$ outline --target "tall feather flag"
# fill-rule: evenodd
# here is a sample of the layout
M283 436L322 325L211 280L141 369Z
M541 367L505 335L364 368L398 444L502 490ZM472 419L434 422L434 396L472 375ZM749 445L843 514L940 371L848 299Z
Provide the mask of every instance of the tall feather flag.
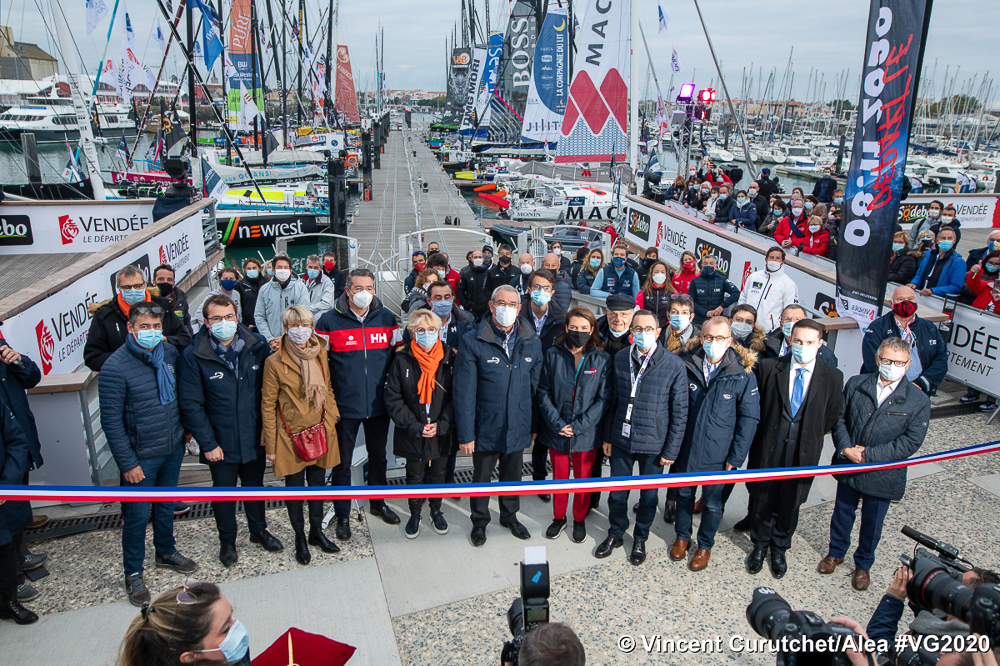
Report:
M190 9L200 9L202 13L202 35L203 47L202 52L206 68L210 70L216 59L222 53L223 48L217 27L218 19L212 6L201 0L189 0Z
M668 33L668 25L670 21L670 17L664 11L661 4L658 1L658 13L659 33Z
M161 51L165 51L167 43L165 34L160 23L159 16L156 16L151 31L151 41L157 44Z
M679 60L679 57L676 49L672 49L671 65L671 69L673 73L679 73L683 72L682 66Z
M68 140L68 135L65 140L68 153L68 162L62 174L65 179L72 183L78 183L84 180L83 174Z
M97 25L107 12L108 8L104 0L86 0L85 10L86 16L86 30L88 36L96 29Z

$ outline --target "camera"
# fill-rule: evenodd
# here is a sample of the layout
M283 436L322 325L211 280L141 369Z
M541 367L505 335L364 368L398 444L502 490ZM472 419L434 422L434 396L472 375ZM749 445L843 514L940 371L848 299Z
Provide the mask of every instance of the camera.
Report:
M814 650L809 647L823 642L824 647L850 637L859 638L858 634L842 624L825 621L814 612L805 610L793 611L789 603L769 587L759 587L754 590L752 600L746 611L747 621L756 633L779 644L775 663L779 666L795 666L802 663L811 666L849 666L851 662L843 651Z
M501 666L508 662L518 666L520 649L525 635L535 627L549 621L549 607L548 598L550 594L549 568L545 553L545 547L526 547L524 559L520 564L520 597L514 600L507 612L508 624L513 640L505 642L501 654Z

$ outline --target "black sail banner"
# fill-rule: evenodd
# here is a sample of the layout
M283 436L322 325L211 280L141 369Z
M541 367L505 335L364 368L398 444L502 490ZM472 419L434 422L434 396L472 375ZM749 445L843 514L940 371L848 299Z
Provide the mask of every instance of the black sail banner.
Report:
M449 74L447 83L446 102L447 116L456 122L461 118L466 96L469 72L472 61L472 52L469 47L453 48L449 65Z
M838 315L856 318L863 331L880 313L885 295L892 239L900 204L906 156L931 9L932 0L871 0L861 92L857 110L857 122L847 182L837 255Z

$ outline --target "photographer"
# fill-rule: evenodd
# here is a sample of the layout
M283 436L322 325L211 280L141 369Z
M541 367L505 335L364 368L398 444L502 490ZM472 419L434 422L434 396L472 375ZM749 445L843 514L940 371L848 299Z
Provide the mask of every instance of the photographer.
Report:
M584 648L574 631L564 623L543 623L526 634L520 649L518 662L519 666L585 666L586 660ZM507 661L504 666L511 666L512 662Z

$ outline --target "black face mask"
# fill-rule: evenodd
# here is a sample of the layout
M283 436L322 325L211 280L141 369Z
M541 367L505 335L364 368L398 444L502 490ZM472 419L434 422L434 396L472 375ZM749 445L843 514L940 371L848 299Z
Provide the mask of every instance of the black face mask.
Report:
M507 256L501 255L498 260L500 265L506 266L510 264L511 262L511 257Z
M173 290L173 285L169 283L166 282L162 283L157 283L156 286L158 287L160 296L165 297L169 296Z
M586 332L570 330L566 332L566 339L571 348L575 349L584 347L590 339L592 333Z

